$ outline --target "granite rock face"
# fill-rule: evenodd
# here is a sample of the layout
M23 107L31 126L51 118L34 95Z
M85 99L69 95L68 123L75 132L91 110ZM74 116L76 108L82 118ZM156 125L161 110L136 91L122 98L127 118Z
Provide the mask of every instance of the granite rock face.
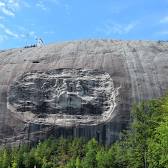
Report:
M130 119L130 110L133 103L157 97L164 95L168 88L168 42L132 41L98 40L88 40L86 41L69 42L60 44L53 44L41 47L13 49L5 51L0 51L0 144L6 143L17 145L22 142L24 143L46 138L51 135L56 137L63 136L84 137L89 138L94 137L99 141L108 144L112 143L118 136L120 131L126 127Z
M53 69L55 70L40 71L36 71L24 73L21 77L12 84L8 93L8 109L17 117L21 120L27 122L33 121L33 123L39 124L39 123L64 126L90 125L96 125L107 121L110 117L115 108L115 99L118 92L114 88L113 82L109 74L101 71L96 70L72 69Z

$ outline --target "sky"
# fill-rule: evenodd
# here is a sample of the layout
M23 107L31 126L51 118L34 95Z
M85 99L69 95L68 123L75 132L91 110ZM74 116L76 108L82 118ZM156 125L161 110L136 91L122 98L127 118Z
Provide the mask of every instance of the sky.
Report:
M108 39L131 40L168 40L168 0L0 0L0 49L16 48L28 45L35 44L37 38L42 38L45 44L76 40L95 39Z

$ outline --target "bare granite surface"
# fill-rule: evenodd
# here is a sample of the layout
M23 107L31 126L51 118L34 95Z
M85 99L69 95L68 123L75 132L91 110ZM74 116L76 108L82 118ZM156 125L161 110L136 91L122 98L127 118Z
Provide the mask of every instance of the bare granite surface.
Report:
M94 137L99 141L108 144L112 143L118 136L120 131L126 127L130 119L130 110L132 105L136 102L159 97L165 94L168 88L168 42L135 41L99 40L86 40L84 41L68 42L60 44L52 44L41 47L12 49L5 51L0 51L0 143L12 144L17 145L20 143L35 141L45 138L52 135L56 137L63 136L84 137L89 138Z

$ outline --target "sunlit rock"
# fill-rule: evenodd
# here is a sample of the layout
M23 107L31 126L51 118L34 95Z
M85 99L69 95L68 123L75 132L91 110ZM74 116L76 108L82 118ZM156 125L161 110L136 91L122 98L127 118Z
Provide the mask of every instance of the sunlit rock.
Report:
M51 136L58 137L81 137L90 138L94 137L100 142L109 144L118 138L119 132L127 127L130 120L130 112L133 104L141 101L159 97L165 94L168 88L168 42L136 41L98 40L85 40L87 41L68 42L60 44L52 44L39 47L12 49L5 51L0 51L0 144L17 144L37 141Z

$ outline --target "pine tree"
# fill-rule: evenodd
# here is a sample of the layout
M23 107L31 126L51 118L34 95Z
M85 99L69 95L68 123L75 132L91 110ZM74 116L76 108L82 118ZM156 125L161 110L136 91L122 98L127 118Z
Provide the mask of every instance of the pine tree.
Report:
M98 144L96 140L94 139L93 139L89 141L86 147L86 156L84 157L83 164L83 168L89 168L87 167L92 168L97 168L96 153L97 155L98 148Z

